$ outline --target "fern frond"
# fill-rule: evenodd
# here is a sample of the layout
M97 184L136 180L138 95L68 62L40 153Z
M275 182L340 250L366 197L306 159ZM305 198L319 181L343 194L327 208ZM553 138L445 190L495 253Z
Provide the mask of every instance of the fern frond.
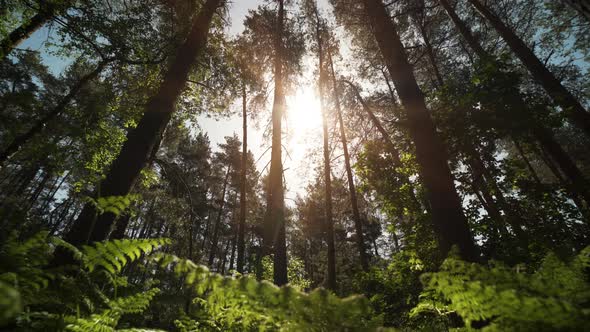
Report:
M115 300L110 301L109 304L112 310L119 312L122 314L135 313L140 313L144 311L149 305L154 296L158 294L161 291L157 288L153 288L153 289L127 297L121 297Z
M124 239L122 240L115 240L100 242L94 244L90 246L84 246L82 249L82 258L85 268L90 272L94 271L97 267L101 267L114 274L120 271L127 263L132 262L138 259L144 254L148 254L159 247L170 243L170 239Z
M22 311L22 305L21 296L17 289L8 284L4 282L0 281L0 326L8 322L13 319L16 315Z
M153 298L160 290L156 288L147 291L130 296L116 299L108 302L110 308L105 310L98 314L94 314L86 318L77 318L70 316L65 319L69 322L66 328L68 331L79 332L85 331L96 332L113 332L123 314L142 313L149 305Z

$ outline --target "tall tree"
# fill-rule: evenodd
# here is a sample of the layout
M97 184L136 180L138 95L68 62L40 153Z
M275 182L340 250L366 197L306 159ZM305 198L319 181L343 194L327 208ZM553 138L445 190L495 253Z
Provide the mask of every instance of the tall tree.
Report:
M227 169L223 184L222 191L219 203L219 207L217 213L217 217L214 225L213 236L212 234L211 244L208 261L208 265L212 268L218 245L218 238L222 221L225 201L226 192L231 171L231 163L227 168Z
M248 106L250 100L250 112L253 113L259 110L262 103L261 100L266 100L267 92L265 88L264 79L265 69L266 65L264 57L256 56L256 42L252 40L258 38L252 35L249 39L247 34L242 34L235 42L235 51L234 60L239 80L242 111L242 154L240 188L240 213L237 228L236 244L237 250L237 258L236 267L239 274L244 272L246 224L248 199L247 200L248 172L248 112L249 114Z
M420 170L420 175L426 189L436 234L438 238L441 254L445 256L453 245L457 245L463 258L469 260L478 260L478 256L465 215L463 214L461 202L453 183L453 178L448 165L445 148L437 134L435 127L425 103L424 96L417 83L413 73L412 67L408 61L397 30L382 1L378 0L363 0L366 14L369 18L373 33L407 115L409 131L416 148L416 155Z
M528 70L534 78L544 89L557 105L559 105L570 119L572 123L584 131L586 135L590 137L590 115L572 93L565 87L561 83L545 65L513 30L509 27L487 6L478 0L468 0L473 6L494 28L499 33L510 48Z
M325 22L321 19L316 1L306 1L307 10L313 33L314 44L318 59L318 89L319 93L322 117L323 142L324 172L324 190L325 218L324 222L326 243L328 248L327 253L327 275L326 286L332 290L336 290L336 279L334 229L332 198L331 159L329 140L328 118L328 111L325 93L326 83L325 56L325 49L327 45Z
M247 165L248 151L247 146L248 132L247 127L248 123L247 116L247 102L246 87L244 82L242 82L242 144L241 174L240 181L240 214L238 223L237 246L237 271L243 274L245 242L244 244L246 217L246 208L247 200L246 195Z
M285 108L285 97L283 77L283 41L284 19L285 13L283 0L278 0L278 7L275 32L274 47L275 56L274 61L274 99L272 111L272 146L269 178L267 216L265 222L265 234L264 243L266 256L270 253L270 248L274 248L274 282L278 285L283 285L288 282L287 269L286 234L283 177L282 152L282 119Z
M215 12L225 2L222 0L208 0L194 19L191 30L185 42L178 48L176 56L165 75L159 89L146 105L143 116L135 129L130 132L118 156L112 165L105 179L99 184L97 196L101 197L116 196L124 196L128 194L157 144L162 133L169 121L175 109L175 104L186 83L188 75L197 58L203 51L206 45L210 26ZM94 204L88 203L84 207L71 229L66 236L66 240L76 245L103 240L107 238L116 216L108 212L98 215Z
M364 242L363 223L359 211L357 195L354 179L351 166L345 127L342 115L338 82L333 62L331 49L328 49L328 62L330 67L333 89L333 97L337 114L340 132L340 137L342 145L348 184L350 195L351 206L356 233L356 238L361 266L364 271L368 271L368 260Z

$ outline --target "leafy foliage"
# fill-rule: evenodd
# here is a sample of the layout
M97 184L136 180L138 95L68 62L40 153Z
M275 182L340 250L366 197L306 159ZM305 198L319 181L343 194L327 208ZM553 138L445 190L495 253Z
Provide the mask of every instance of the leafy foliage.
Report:
M156 259L162 267L171 268L178 274L184 275L186 284L192 286L197 296L193 301L195 309L191 313L194 326L198 326L200 330L246 331L264 330L271 331L303 331L368 330L375 329L379 324L379 317L372 317L365 298L361 296L353 296L341 299L325 289L317 289L308 294L302 292L291 286L278 287L267 281L258 282L250 276L225 277L209 272L206 267L196 265L190 261L172 255L160 254ZM179 322L179 326L186 326L187 322Z
M288 273L288 278L291 286L300 291L303 291L309 289L311 285L311 280L307 279L304 267L304 264L302 260L296 257L293 257L289 260L287 269ZM265 280L272 281L274 273L273 259L272 255L270 255L262 258L262 270L263 268L262 278Z
M259 282L248 276L222 276L211 272L205 267L173 255L153 251L171 241L165 239L131 239L100 242L77 250L61 240L51 237L42 232L21 243L14 237L2 247L2 260L11 263L10 269L0 273L0 290L10 302L2 301L2 324L16 324L19 328L35 330L51 329L73 331L116 331L122 316L142 314L161 291L155 287L121 296L117 295L144 285L132 285L120 274L123 268L143 257L147 259L143 264L157 263L149 269L153 274L155 268L170 272L184 280L186 286L191 288L194 298L188 315L182 313L175 323L182 332L196 329L208 331L233 330L302 331L367 330L376 329L380 322L379 317L373 316L365 298L361 296L353 296L343 299L324 289L318 289L308 294L302 292L293 286L277 287L266 281ZM44 266L50 261L52 249L57 245L67 246L81 263L81 269L73 276L62 270L53 270ZM67 297L65 286L77 297ZM58 295L49 303L46 296ZM60 302L65 309L55 305Z
M511 268L499 262L491 262L488 267L473 263L467 263L456 258L447 258L439 272L425 274L422 278L425 287L420 304L412 312L413 316L426 312L434 312L441 316L446 317L456 312L463 320L468 329L484 322L484 331L527 331L550 330L583 330L587 327L590 311L588 305L590 298L590 284L587 278L587 272L590 265L590 248L586 248L576 258L569 262L562 261L554 254L548 254L534 273L528 273L525 267L521 265Z
M3 263L0 272L0 290L10 302L1 301L2 320L0 324L12 324L26 330L62 329L70 331L114 331L120 318L125 314L135 314L144 311L159 289L153 288L124 297L117 297L117 286L128 286L126 279L118 275L124 266L148 254L154 249L170 241L163 239L127 240L117 240L98 243L78 250L60 239L48 236L47 232L41 232L20 243L15 233L3 246L0 251ZM52 252L58 246L64 246L75 252L75 256L81 263L81 269L72 274L66 270L48 267L52 257Z

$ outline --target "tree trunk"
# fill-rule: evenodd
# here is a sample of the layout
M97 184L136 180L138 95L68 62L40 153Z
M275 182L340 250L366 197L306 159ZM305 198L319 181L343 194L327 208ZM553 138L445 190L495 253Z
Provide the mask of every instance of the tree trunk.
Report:
M15 153L19 151L21 147L45 128L47 124L61 114L82 88L90 81L98 76L110 61L101 61L95 70L81 78L75 86L70 90L68 94L64 96L56 106L50 110L46 112L44 116L38 121L26 132L15 137L9 145L0 152L0 166L10 157Z
M517 140L513 138L513 143L516 148L518 152L518 153L525 163L527 167L527 168L531 174L531 176L536 183L540 185L542 183L536 171L530 162L523 150L520 144Z
M555 139L552 132L544 128L538 127L534 129L534 134L537 139L544 150L550 155L552 160L555 161L559 168L567 178L567 186L571 187L574 194L580 196L588 204L590 204L590 185L580 170L574 162Z
M223 210L225 202L225 197L229 176L231 171L231 167L229 165L226 174L223 185L222 193L217 218L215 223L211 242L211 246L209 254L208 265L212 268L214 260L215 257L218 239L219 230L223 214Z
M244 241L246 214L246 192L247 170L247 159L248 155L247 148L247 101L246 88L244 83L242 83L242 112L243 126L242 151L241 172L240 195L240 212L238 225L237 246L237 270L240 274L244 272L244 255L245 245Z
M205 48L210 24L217 8L222 4L224 0L207 0L194 20L192 28L185 42L178 48L175 59L166 73L158 91L147 103L144 114L137 127L129 133L128 137L105 179L101 182L97 196L127 196L141 171L147 163L153 149L175 110L175 103L185 86L188 75L197 58ZM89 203L85 205L83 210L65 239L72 244L77 245L106 239L116 216L110 212L98 215L94 205Z
M333 88L333 94L340 130L340 137L342 143L349 190L350 194L351 206L356 233L356 239L362 271L368 271L368 262L364 239L363 225L358 206L357 195L352 171L351 167L346 135L342 114L338 84L334 68L331 52L328 49L328 60L330 65Z
M210 230L211 218L211 210L209 207L208 212L208 214L207 219L204 230L202 236L203 236L201 244L201 252L204 252L206 244L206 241L208 238Z
M329 141L328 120L327 108L325 104L324 89L326 81L325 77L324 64L323 43L321 35L320 19L316 9L316 19L315 36L318 49L319 73L318 87L322 114L324 167L325 201L325 237L327 245L327 276L326 285L328 289L335 291L336 287L335 249L332 203L331 173Z
M54 17L56 9L54 5L47 1L47 2L40 11L26 22L14 30L0 42L0 60L6 58L11 52L17 46Z
M490 22L490 23L501 36L515 54L522 62L537 82L542 85L545 90L555 103L561 107L572 123L584 131L585 134L590 137L590 113L587 112L582 105L561 83L548 69L543 63L525 43L507 26L502 22L500 18L487 7L478 0L468 0L481 15Z
M448 0L439 0L439 2L461 35L465 40L469 46L473 49L479 58L486 58L490 56L483 48L474 36L471 31L466 25L459 17L452 6L449 4Z
M453 183L453 178L448 165L445 148L437 134L435 127L425 103L424 96L416 81L395 26L381 0L364 0L365 9L370 19L373 33L403 105L407 114L410 134L415 144L417 161L419 165L421 179L425 187L430 204L434 227L442 256L446 256L453 245L457 245L463 258L470 261L478 260L478 253L473 241L467 220L463 212L461 202Z
M234 235L234 236L231 243L231 248L230 259L229 264L228 271L230 271L234 269L234 264L236 251L237 241L238 236L237 231Z
M279 5L275 40L274 79L275 86L274 93L274 100L272 114L272 144L271 161L269 177L269 199L265 221L264 238L264 246L263 255L265 256L271 253L271 251L274 247L274 283L280 286L288 283L285 223L284 198L282 154L282 118L285 106L285 100L283 82L283 43L282 38L284 26L284 0L278 0Z
M413 18L422 38L423 39L427 57L432 67L436 82L437 87L440 87L444 85L444 82L435 58L434 50L431 43L427 33L426 28L423 21L418 17L418 13L414 13ZM416 10L424 10L423 8Z

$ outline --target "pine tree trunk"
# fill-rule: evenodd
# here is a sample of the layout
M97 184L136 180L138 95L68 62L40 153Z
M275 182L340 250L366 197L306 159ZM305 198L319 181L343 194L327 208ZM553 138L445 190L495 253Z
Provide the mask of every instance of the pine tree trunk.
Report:
M446 256L453 245L457 245L463 258L470 261L478 260L478 253L473 241L467 220L463 212L461 202L453 183L453 178L448 165L445 148L437 134L435 127L425 103L424 96L417 83L405 53L395 26L381 0L364 0L365 9L370 20L374 35L384 60L387 66L399 96L407 114L410 134L416 147L416 155L420 170L420 176L427 192L427 196L430 203L435 233L438 239L439 247L442 256Z
M318 85L322 116L323 138L324 174L325 195L324 199L325 219L324 223L325 229L325 238L327 245L327 272L326 287L331 290L336 291L336 285L335 251L334 234L334 230L332 204L332 195L331 172L328 121L328 116L324 93L325 81L323 42L321 36L320 22L316 9L316 41L318 49L319 71L319 76Z
M280 286L288 283L287 270L287 260L286 245L284 199L282 155L282 117L284 113L285 103L285 99L283 83L283 43L282 38L284 26L284 0L277 0L279 4L276 33L274 44L275 49L274 70L274 81L275 85L274 94L274 100L272 112L272 144L271 161L269 177L269 199L265 221L263 255L268 256L274 248L274 283Z
M223 211L225 202L225 198L228 181L231 170L230 165L228 167L224 181L220 203L216 220L212 236L210 252L209 253L208 266L212 267L216 253L218 242L218 238L219 230L221 222L223 215Z
M246 216L246 193L247 171L247 159L248 155L247 148L247 101L246 88L244 83L242 83L242 114L243 126L242 151L241 172L240 195L240 211L238 227L237 246L237 270L240 274L244 272L244 255L245 245L244 241Z
M224 0L207 0L194 20L193 26L187 39L177 50L176 57L166 73L158 91L147 103L144 114L137 127L131 131L118 156L112 165L106 177L99 186L99 196L105 197L112 196L126 196L130 191L141 171L147 163L153 149L175 110L175 103L184 89L188 75L199 54L203 52L206 45L209 28L216 9L222 4ZM65 239L72 244L77 245L106 239L116 216L111 213L105 213L98 216L94 204L86 204L83 210Z
M465 40L469 46L476 53L478 57L484 59L489 57L489 55L483 48L474 36L471 31L463 21L459 17L453 7L449 4L448 0L439 0L439 2L461 35Z
M437 87L440 87L444 85L444 82L435 58L434 50L431 44L424 24L420 19L416 12L413 16L416 25L424 42L427 57L432 67L436 82Z
M328 60L330 65L333 88L333 96L339 123L340 131L340 136L342 144L345 162L345 166L347 174L348 185L350 194L351 206L356 233L356 239L362 271L368 271L368 262L364 239L363 225L359 210L356 190L351 166L345 129L342 114L338 84L334 68L331 52L328 49Z
M543 150L547 152L559 167L560 169L567 178L567 185L570 186L575 195L577 195L584 199L588 205L590 202L590 185L580 170L575 163L556 140L551 131L539 127L534 129L535 136L541 145Z
M234 264L236 251L237 241L237 239L238 235L236 231L232 240L231 247L230 259L229 264L228 271L230 271L234 269Z
M583 130L586 135L590 137L590 115L581 104L561 83L548 69L543 63L523 41L507 26L502 22L500 18L487 7L478 0L468 0L481 15L490 22L490 23L501 36L515 54L521 61L538 83L542 85L545 90L554 101L558 105L562 108L573 124Z
M14 30L0 42L0 60L4 59L10 54L12 50L29 37L46 23L54 18L56 7L48 1L47 2L40 11L26 22Z

